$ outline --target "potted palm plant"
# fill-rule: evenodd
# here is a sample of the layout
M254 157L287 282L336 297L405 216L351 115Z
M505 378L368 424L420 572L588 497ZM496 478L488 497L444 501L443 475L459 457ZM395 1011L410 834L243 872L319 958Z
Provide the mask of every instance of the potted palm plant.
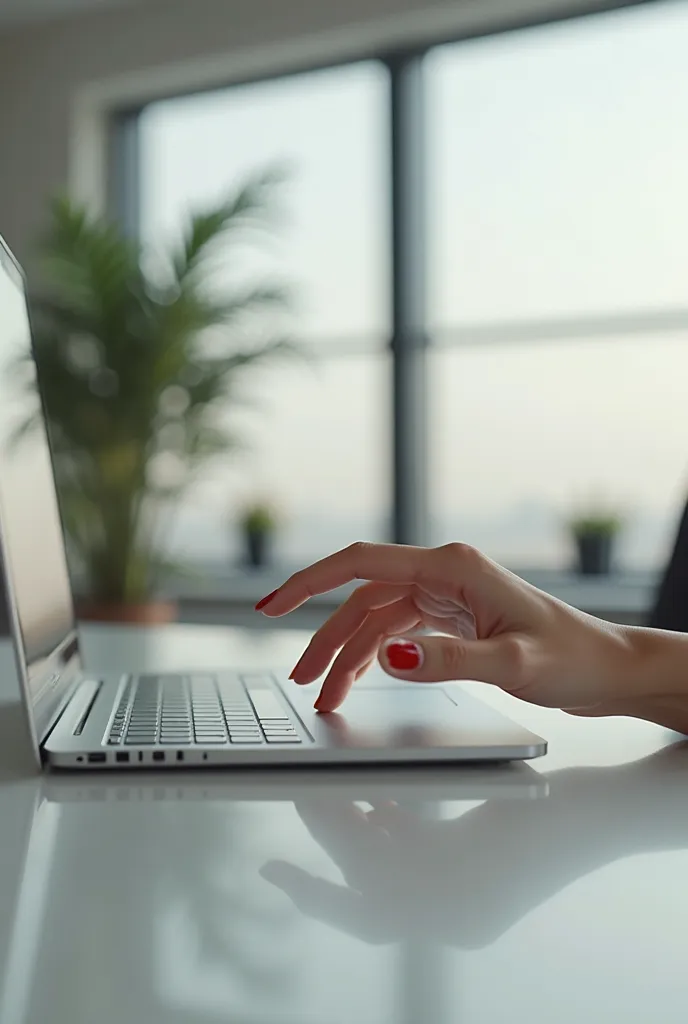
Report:
M269 504L256 502L245 509L241 517L241 527L243 532L245 553L247 564L254 569L262 568L269 563L272 553L272 542L277 522L275 513Z
M291 350L280 336L287 295L283 286L228 284L228 267L237 266L242 246L253 246L271 229L281 175L271 171L248 179L219 207L190 217L182 235L153 267L138 242L131 241L117 226L64 199L54 201L43 247L45 292L33 304L35 347L39 383L47 416L62 514L82 616L100 619L148 620L172 617L173 608L156 600L171 566L164 540L165 519L211 461L231 453L239 443L226 417L245 369ZM17 440L31 431L35 416L20 425Z
M570 521L570 528L576 547L578 573L582 575L608 575L613 565L614 544L623 524L622 517L615 513L600 511L592 511L573 517Z

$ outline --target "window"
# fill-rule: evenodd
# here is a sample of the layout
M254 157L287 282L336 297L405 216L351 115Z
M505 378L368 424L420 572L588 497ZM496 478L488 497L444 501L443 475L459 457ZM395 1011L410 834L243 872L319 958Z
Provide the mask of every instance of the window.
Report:
M152 104L140 117L141 187L142 238L154 245L178 231L188 210L210 207L246 176L274 165L287 170L277 244L265 247L250 270L288 283L294 294L293 335L312 357L310 365L299 361L252 370L245 382L244 396L255 403L230 413L249 450L201 482L180 511L173 529L176 548L205 561L238 555L238 533L232 521L242 504L255 498L272 500L283 517L277 557L289 563L314 558L360 537L386 538L390 514L389 366L385 346L389 333L388 188L387 71L381 63L369 62Z
M571 557L565 519L575 510L594 502L620 505L629 518L620 559L625 568L647 568L663 564L676 510L688 492L688 412L685 383L688 378L688 339L685 334L643 335L624 340L592 339L436 349L430 359L430 387L433 395L432 432L439 442L433 446L432 480L435 503L434 536L437 543L458 538L474 544L515 569L561 568Z
M197 486L174 522L173 540L177 550L211 565L226 557L228 566L240 556L239 536L233 518L236 510L256 497L274 501L280 518L277 558L291 565L302 564L361 538L384 541L389 535L389 369L387 353L371 352L364 355L337 354L316 358L311 366L298 363L256 369L246 381L247 406L233 413L233 424L247 440L248 450L234 460L230 468L216 471Z
M236 558L238 537L230 519L250 496L268 496L285 512L278 557L299 563L360 537L390 537L392 522L425 526L426 514L399 516L390 496L394 468L400 507L410 505L428 457L431 540L467 539L516 569L564 567L570 557L565 519L592 500L616 506L629 517L622 555L626 566L656 569L662 562L688 478L688 414L682 383L688 375L688 79L688 7L665 1L431 48L428 52L374 60L150 104L139 115L141 232L150 243L170 236L189 209L211 204L251 171L277 164L289 170L279 244L265 249L250 269L287 279L295 288L294 337L315 356L313 365L280 366L250 373L245 388L257 407L229 410L250 445L248 453L202 482L181 511L173 530L177 547L207 561ZM417 314L427 269L427 323L403 324L402 284L415 283L409 252L422 264L422 198L428 198L427 267L419 265ZM427 395L412 378L427 358ZM425 325L430 342L427 357L416 345ZM415 425L402 439L392 424ZM391 193L397 198L393 232Z
M177 230L185 212L217 202L242 178L268 166L285 167L288 176L279 251L264 254L266 270L288 273L296 291L299 337L316 341L348 339L386 340L389 330L387 239L388 174L387 75L384 66L376 61L157 103L146 108L141 118L142 228L144 237L157 240Z
M430 335L443 348L432 355L431 447L434 538L463 537L517 568L563 565L569 557L563 522L578 504L601 499L629 513L626 562L656 567L664 556L671 523L688 481L688 411L683 384L688 370L688 110L688 7L662 3L435 49L428 58L431 231Z

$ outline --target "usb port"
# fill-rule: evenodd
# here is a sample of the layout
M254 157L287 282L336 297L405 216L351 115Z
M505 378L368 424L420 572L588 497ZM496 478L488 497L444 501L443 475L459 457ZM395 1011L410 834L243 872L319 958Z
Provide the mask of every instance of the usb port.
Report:
M89 763L105 763L107 759L106 755L103 751L98 753L90 753L86 756Z
M123 752L119 751L121 752L116 752L115 757L116 762L121 763L128 763L130 759L130 755L129 752Z
M165 760L165 751L153 751L152 759L159 762Z

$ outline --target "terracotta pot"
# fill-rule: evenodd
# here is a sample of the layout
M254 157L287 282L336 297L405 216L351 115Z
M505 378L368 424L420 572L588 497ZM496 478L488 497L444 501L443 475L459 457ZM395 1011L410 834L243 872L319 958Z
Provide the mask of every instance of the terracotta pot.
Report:
M173 623L177 618L177 606L175 602L167 601L153 601L141 604L111 603L88 601L77 605L77 618L89 622L123 623L147 625L155 625Z

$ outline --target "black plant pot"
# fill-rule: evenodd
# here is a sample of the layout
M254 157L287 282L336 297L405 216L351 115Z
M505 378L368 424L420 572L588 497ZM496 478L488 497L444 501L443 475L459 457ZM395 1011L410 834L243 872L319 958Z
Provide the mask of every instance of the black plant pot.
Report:
M246 553L247 564L252 568L257 569L261 568L269 564L271 555L271 537L266 531L246 531L245 535Z
M582 575L590 576L609 575L612 566L613 542L614 538L608 535L587 534L576 537L578 561L578 572Z

